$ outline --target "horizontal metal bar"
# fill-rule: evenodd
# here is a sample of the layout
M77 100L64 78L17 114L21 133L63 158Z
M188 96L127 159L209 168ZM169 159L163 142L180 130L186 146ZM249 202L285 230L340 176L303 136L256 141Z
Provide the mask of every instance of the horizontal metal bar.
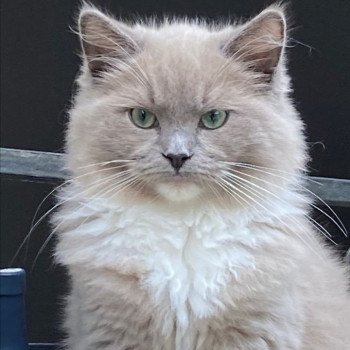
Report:
M3 174L19 176L24 176L41 179L45 178L56 179L65 179L69 178L68 172L64 170L64 154L59 153L41 152L37 151L21 150L5 148L0 148L1 163L0 164L0 172ZM310 181L307 182L307 188L323 200L329 205L350 207L350 180L344 179L327 178L319 177L310 177Z
M64 155L60 153L43 152L39 151L23 150L4 148L0 148L0 155L1 159L0 166L0 172L3 174L26 176L38 178L65 179L69 177L68 174L64 169Z
M310 191L316 195L328 204L331 205L345 207L350 207L350 180L346 179L331 178L319 177L310 177L310 181L307 182L307 187Z

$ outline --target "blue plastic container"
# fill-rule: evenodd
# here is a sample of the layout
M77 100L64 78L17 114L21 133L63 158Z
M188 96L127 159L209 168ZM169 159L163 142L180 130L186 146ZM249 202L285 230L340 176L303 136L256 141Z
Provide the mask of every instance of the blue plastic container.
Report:
M24 298L25 292L25 270L16 268L14 269L1 269L0 272L0 350L28 350L27 333L26 335L25 308Z

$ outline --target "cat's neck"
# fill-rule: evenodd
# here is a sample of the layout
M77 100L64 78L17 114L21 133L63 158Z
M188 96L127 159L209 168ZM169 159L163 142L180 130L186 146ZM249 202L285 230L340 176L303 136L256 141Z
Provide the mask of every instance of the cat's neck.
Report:
M175 222L194 222L199 218L207 215L219 217L224 220L237 221L243 225L248 225L252 222L278 222L287 217L300 217L305 215L310 200L304 194L294 190L289 189L281 190L278 195L274 194L267 195L262 198L251 200L248 198L244 201L237 203L226 201L217 201L216 198L198 198L190 201L176 202L161 200L155 201L145 199L137 201L127 196L120 196L111 198L93 197L84 196L79 194L79 189L75 186L70 186L68 191L63 194L63 200L73 204L82 215L93 212L97 215L101 215L117 213L123 213L131 217L144 216L159 217L159 220L171 220Z

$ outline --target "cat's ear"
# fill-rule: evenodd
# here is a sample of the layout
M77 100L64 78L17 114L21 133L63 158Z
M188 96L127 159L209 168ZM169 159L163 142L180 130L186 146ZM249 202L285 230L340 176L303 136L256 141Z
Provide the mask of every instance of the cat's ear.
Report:
M102 72L107 71L119 61L126 60L138 50L138 46L132 36L133 34L131 28L109 17L93 7L84 7L80 13L78 24L79 24L79 34L81 41L84 57L86 60L90 71L93 76L100 76Z
M238 34L225 45L223 49L226 55L234 59L241 60L247 63L250 68L257 72L262 73L264 78L269 81L273 75L281 58L286 40L286 20L282 8L268 8L262 12L257 16L242 26Z

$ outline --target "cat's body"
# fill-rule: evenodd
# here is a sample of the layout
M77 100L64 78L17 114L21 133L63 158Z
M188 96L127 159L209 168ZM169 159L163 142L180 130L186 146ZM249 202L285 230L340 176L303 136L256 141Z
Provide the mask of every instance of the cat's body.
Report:
M137 349L148 350L169 349L190 350L194 349L219 350L226 349L259 350L267 349L344 350L348 348L350 311L345 288L345 276L339 263L327 253L317 239L311 235L305 238L312 251L296 236L291 235L295 229L299 231L308 227L300 212L295 215L301 228L281 214L285 226L273 218L252 218L244 213L210 212L210 208L184 211L181 216L146 205L126 207L98 202L89 204L97 207L80 209L81 202L63 212L64 228L79 227L65 233L58 248L60 261L71 267L72 291L69 302L66 326L71 336L68 349ZM91 222L85 221L92 214Z
M85 67L79 80L80 90L75 102L68 133L68 167L76 176L62 192L62 207L54 219L59 234L56 255L59 262L69 267L73 289L68 299L66 327L68 333L67 346L69 350L316 350L347 350L350 343L350 304L345 267L325 248L316 231L319 227L308 220L309 197L301 190L303 183L301 173L306 159L302 125L288 97L289 88L279 48L284 40L284 18L280 8L270 8L247 25L234 28L208 29L202 24L176 22L159 28L139 26L131 28L116 22L92 8L82 10L80 24L85 54ZM145 112L140 120L132 119L134 124L153 120L151 127L135 127L126 115L131 107L130 119L138 108L150 109L157 118ZM218 128L204 127L208 120L202 118L208 110L218 111L208 122L218 122L221 109L228 111ZM238 62L227 57L238 53Z

